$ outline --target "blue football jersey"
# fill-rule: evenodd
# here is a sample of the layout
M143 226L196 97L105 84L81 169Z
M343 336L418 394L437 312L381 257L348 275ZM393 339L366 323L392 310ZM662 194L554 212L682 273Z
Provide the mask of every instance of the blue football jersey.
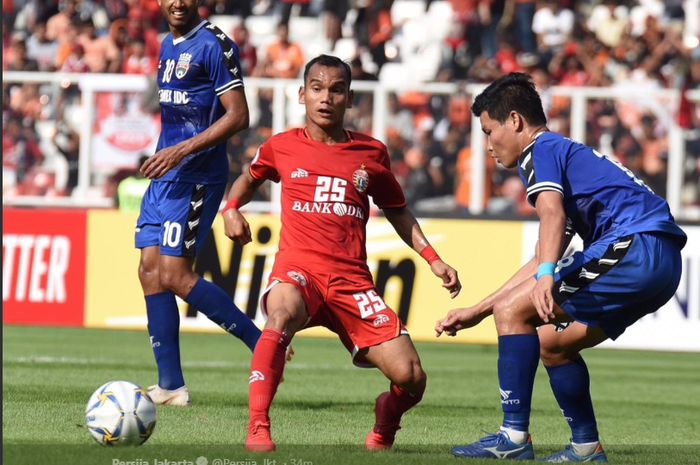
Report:
M534 206L537 194L547 190L559 192L563 197L563 203L567 219L567 227L574 230L583 239L585 247L598 240L610 240L635 233L646 232L661 232L676 236L680 245L684 245L687 239L683 231L677 226L665 200L653 193L648 186L620 163L580 143L575 142L557 133L543 132L523 152L518 161L518 171L527 188L528 202Z
M157 150L171 146L197 135L207 129L226 112L218 97L229 90L243 85L237 46L217 27L207 21L203 21L184 36L175 39L168 33L161 46L158 68L158 80L162 127ZM203 151L188 155L177 165L156 181L178 181L204 184L225 183L228 179L228 161L224 143Z

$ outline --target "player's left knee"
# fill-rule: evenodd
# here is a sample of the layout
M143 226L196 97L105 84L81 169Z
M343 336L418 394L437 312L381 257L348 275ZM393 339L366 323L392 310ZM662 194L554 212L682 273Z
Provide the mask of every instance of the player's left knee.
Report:
M541 345L540 348L540 358L545 366L550 366L557 365L561 364L563 358L563 354L561 350L557 347L549 346L549 347Z
M579 351L571 347L566 346L563 342L562 335L553 331L541 331L539 332L540 352L540 358L545 366L555 366L564 364L576 359L579 357Z
M398 370L394 377L393 382L402 389L410 393L421 392L425 389L427 378L426 374L422 368L419 361L412 361L408 362Z
M514 308L507 300L501 300L494 305L493 314L497 330L499 335L508 333L516 318Z

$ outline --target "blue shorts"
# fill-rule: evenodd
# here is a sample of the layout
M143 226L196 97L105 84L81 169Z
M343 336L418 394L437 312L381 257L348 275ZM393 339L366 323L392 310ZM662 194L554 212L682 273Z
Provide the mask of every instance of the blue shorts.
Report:
M211 228L225 191L225 184L206 185L192 183L159 181L161 182L151 182L142 200L140 214L137 221L135 232L135 247L140 248L152 246L160 246L160 253L164 255L181 256L196 256L201 248Z
M638 233L611 241L596 242L586 249L563 259L558 264L559 270L555 275L553 294L555 302L573 319L589 326L598 326L613 340L620 336L628 327L647 314L655 312L673 297L680 281L682 266L680 247L670 235L651 233Z

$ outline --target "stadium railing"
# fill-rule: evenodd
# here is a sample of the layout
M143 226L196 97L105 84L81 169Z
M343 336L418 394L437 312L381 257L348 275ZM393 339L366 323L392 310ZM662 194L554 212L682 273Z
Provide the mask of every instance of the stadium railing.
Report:
M558 97L570 100L570 123L569 134L573 140L586 141L587 103L593 100L622 100L630 102L656 102L656 107L662 107L664 116L657 115L667 130L668 144L667 193L666 197L672 212L679 219L700 220L700 212L697 207L683 206L681 201L686 157L683 131L676 119L681 97L680 90L637 88L628 86L607 88L591 87L569 87L553 86L546 91L550 98ZM82 94L80 102L83 121L95 122L95 93L100 92L143 92L149 84L146 76L126 75L58 73L7 72L3 74L3 85L28 83L51 84L66 87L76 85ZM82 124L80 130L80 147L78 185L72 197L54 197L20 196L3 199L3 205L24 206L62 206L106 208L112 205L112 199L89 195L93 170L90 159L93 148L93 124ZM395 85L355 80L352 86L355 91L373 94L372 123L372 134L380 140L386 140L389 111L388 100L389 93L399 93L410 90L433 95L451 95L461 91L472 97L484 89L484 84L428 83L417 85ZM281 132L294 123L287 106L288 100L293 99L300 84L299 79L285 80L246 78L246 89L272 89L272 134ZM471 168L470 200L469 213L475 215L484 214L484 187L486 172L486 157L473 157ZM271 201L256 201L246 206L249 211L276 211L279 207L280 185L274 184L271 191ZM471 132L472 153L484 153L485 141L477 118L472 117ZM691 90L686 95L691 102L700 103L700 90Z

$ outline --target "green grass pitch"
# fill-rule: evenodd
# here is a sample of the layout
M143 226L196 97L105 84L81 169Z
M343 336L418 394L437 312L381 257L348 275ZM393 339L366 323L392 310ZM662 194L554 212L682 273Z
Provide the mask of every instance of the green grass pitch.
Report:
M248 372L251 354L241 342L225 334L181 334L181 346L184 375L194 403L188 408L159 406L157 427L151 439L140 448L104 448L94 443L84 426L84 409L91 392L106 381L124 378L145 387L156 382L156 369L146 332L37 327L3 326L3 463L9 464L198 465L315 465L343 463L379 464L492 463L451 457L450 446L474 441L483 435L480 430L496 431L501 419L496 368L497 348L493 346L417 343L428 378L428 388L422 403L405 416L393 451L366 454L361 447L372 424L374 398L388 388L388 381L376 370L355 369L339 341L332 339L297 338L293 344L297 354L285 371L286 380L280 387L271 412L278 452L266 455L246 452L243 447L247 417ZM700 354L664 353L595 349L586 355L592 381L592 392L602 438L612 464L678 463L700 463ZM540 366L535 384L531 429L537 457L552 453L568 442L570 432L551 393L545 370Z

